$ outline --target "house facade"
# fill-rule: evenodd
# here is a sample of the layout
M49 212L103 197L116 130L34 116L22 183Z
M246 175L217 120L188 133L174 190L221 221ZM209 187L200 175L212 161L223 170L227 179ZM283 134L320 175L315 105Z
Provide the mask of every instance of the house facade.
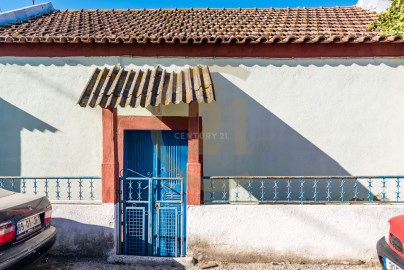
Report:
M215 257L233 261L262 261L278 259L296 261L369 261L375 259L375 250L370 249L383 234L381 229L388 217L401 213L400 183L404 162L402 137L404 120L402 101L404 86L404 39L399 36L383 36L377 32L367 30L366 26L377 18L377 13L357 7L282 9L209 9L56 11L50 6L43 6L42 12L22 21L0 25L0 153L0 175L17 181L21 192L45 192L54 201L55 221L61 232L60 248L75 242L71 234L86 235L83 240L98 245L103 253L113 249L117 254L178 257L190 255L200 259Z

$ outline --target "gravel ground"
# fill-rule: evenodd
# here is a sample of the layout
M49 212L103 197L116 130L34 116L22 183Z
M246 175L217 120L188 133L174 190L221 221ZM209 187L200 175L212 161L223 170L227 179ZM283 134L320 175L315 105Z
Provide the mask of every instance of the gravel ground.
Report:
M38 270L94 270L159 270L197 270L202 269L198 265L187 267L171 265L173 266L143 266L120 264L110 264L105 261L97 259L78 259L54 258L50 258L44 261L35 269ZM380 267L373 267L364 265L360 266L338 265L303 265L279 263L265 264L219 264L219 266L210 268L208 269L221 270L380 270Z

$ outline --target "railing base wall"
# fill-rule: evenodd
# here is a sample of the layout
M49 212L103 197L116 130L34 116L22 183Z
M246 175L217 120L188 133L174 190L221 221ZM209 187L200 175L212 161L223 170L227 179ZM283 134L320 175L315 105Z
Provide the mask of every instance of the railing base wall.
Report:
M371 262L377 261L376 244L379 239L384 236L387 221L392 217L403 213L404 206L397 205L259 205L206 205L187 208L188 230L187 234L188 244L187 254L201 260L211 260L239 262L263 262L282 261L306 263L358 263L358 261Z
M52 223L57 229L57 240L50 252L52 255L82 257L104 257L114 250L114 236L115 232L114 225L114 204L108 203L109 204L90 205L56 204L52 204Z

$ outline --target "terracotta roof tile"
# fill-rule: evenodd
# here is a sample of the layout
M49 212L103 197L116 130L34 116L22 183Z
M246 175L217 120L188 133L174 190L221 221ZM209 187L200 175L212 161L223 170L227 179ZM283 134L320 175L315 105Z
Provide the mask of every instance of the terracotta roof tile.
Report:
M66 10L54 12L19 24L0 27L0 42L7 43L41 42L72 43L173 43L327 43L335 42L339 43L384 42L404 42L403 37L398 36L386 37L375 31L368 31L366 26L377 18L378 14L353 6L351 7L314 8L223 9L170 9L148 10Z

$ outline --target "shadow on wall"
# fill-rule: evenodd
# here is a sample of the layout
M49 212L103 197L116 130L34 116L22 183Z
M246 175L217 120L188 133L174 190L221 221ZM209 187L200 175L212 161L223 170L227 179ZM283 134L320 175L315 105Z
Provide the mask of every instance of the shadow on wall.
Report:
M60 218L53 218L52 223L57 229L57 240L50 252L51 254L59 256L72 256L93 257L106 256L110 251L114 249L114 230L113 228L96 225L86 224L68 219Z
M0 176L19 176L21 172L21 131L24 129L31 131L35 131L36 130L42 132L49 131L54 133L58 131L56 128L46 123L32 115L20 109L1 98L0 99L0 172Z
M307 176L344 176L351 175L340 164L264 107L219 73L213 72L211 77L215 83L215 88L220 90L216 92L216 102L201 106L201 113L203 120L204 175L211 176ZM279 184L279 200L286 200L286 180L281 180ZM304 196L310 199L312 195L313 180L307 180L304 189ZM296 180L292 187L292 199L299 199L300 187ZM341 184L337 181L333 181L331 189L336 191L332 196L335 201L341 195L336 192ZM361 200L367 197L367 189L362 186L358 189ZM252 188L259 195L260 181L255 181ZM326 190L326 181L320 181L318 185L319 190ZM267 187L274 187L274 181L267 180ZM247 181L243 181L239 184L246 189ZM319 195L319 199L326 200L324 193ZM352 191L352 183L348 183L346 187ZM352 198L351 194L347 194L346 201ZM228 183L229 189L231 189L231 183ZM209 190L205 183L205 190ZM221 191L218 186L216 191ZM222 196L218 192L216 196ZM232 195L230 190L230 199Z
M216 92L216 102L201 107L201 113L203 117L204 153L204 175L348 175L347 171L337 162L256 101L220 74L212 73L215 88L221 90Z

